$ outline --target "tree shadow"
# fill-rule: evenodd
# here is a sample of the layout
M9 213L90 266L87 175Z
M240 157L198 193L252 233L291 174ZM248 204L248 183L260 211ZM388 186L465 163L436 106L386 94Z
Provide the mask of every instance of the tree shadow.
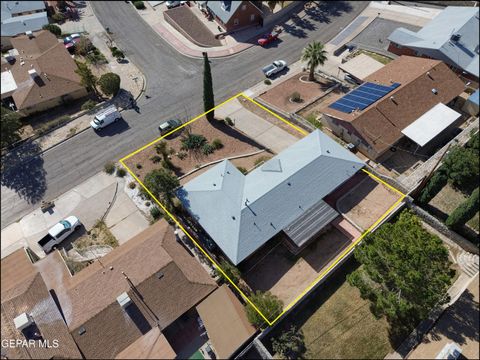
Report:
M301 38L305 38L307 37L307 33L302 29L290 24L284 23L282 26L285 32L295 37Z
M43 168L44 160L40 154L41 148L35 142L29 142L16 148L2 157L2 162L1 185L13 190L19 196L24 199L30 204L34 204L41 200L46 191L47 187L45 176L47 171Z

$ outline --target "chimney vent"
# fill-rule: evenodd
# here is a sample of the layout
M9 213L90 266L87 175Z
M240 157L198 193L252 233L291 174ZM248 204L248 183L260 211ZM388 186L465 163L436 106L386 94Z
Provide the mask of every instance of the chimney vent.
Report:
M38 75L38 74L34 68L29 70L28 71L28 72L31 77L31 78L35 80L35 79Z
M21 331L25 329L31 325L34 324L34 320L33 319L30 315L26 313L22 313L14 319L14 322L16 329Z
M117 301L122 308L125 309L132 303L132 301L129 296L126 292L124 292L117 297Z
M33 32L29 30L30 31L26 31L25 33L30 39L34 38Z

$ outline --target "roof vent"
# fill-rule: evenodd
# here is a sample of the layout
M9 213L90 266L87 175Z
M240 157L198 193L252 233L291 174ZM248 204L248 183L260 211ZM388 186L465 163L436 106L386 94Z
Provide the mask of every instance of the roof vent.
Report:
M126 292L124 292L117 297L117 301L122 308L125 309L132 303L132 301L129 296Z
M26 31L25 33L30 39L34 38L33 32L30 30Z
M86 331L85 326L84 328L83 326L79 328L78 333L79 335L83 335Z
M15 318L14 317L14 322L16 329L21 331L34 324L35 324L34 320L33 319L30 315L26 313L23 313L21 314Z
M433 90L431 90L433 94L437 95L438 94L438 90L434 88L431 89Z
M457 33L451 35L451 40L454 42L456 42L460 40L461 36L461 34Z

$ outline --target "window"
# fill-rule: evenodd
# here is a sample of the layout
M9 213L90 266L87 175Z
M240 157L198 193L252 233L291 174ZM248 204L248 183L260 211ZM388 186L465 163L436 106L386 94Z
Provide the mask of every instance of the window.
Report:
M250 16L250 20L252 23L255 19L255 14L251 14Z
M234 25L238 25L239 24L239 20L238 19L234 19L234 23L233 21Z
M243 5L242 6L242 11L245 11L247 7L247 5L245 4Z

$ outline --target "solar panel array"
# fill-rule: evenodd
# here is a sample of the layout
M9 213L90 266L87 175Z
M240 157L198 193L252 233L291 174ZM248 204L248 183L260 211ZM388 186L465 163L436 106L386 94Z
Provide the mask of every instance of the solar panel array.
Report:
M401 85L398 82L388 86L368 82L361 85L340 99L328 106L345 113L350 113L356 109L362 110L377 101Z

